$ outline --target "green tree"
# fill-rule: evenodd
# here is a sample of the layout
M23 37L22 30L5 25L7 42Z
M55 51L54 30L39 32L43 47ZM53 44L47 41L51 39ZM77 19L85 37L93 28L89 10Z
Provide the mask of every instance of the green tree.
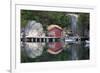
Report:
M85 36L87 34L84 32L89 32L89 13L81 13L80 15L79 13L78 24L78 28L80 36Z

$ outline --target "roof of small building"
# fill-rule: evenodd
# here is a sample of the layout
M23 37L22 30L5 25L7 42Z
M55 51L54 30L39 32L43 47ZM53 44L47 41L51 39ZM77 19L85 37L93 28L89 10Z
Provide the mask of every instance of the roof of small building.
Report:
M49 48L47 51L48 53L53 54L58 54L63 51L62 50L62 49L57 50L59 51L54 51Z
M50 30L54 28L55 27L61 30L63 29L59 26L54 24L51 25L47 27L49 28L46 29Z

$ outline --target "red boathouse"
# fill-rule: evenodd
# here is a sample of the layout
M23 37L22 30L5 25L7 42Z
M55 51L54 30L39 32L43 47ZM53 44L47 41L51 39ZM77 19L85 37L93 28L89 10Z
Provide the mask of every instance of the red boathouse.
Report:
M48 37L60 38L63 37L63 30L60 26L52 24L53 25L48 26L48 30L47 28L48 32ZM47 51L51 54L59 54L62 50L63 43L59 42L52 42L50 43L51 42L48 43L49 47Z
M50 25L50 27L49 25L47 29L48 31L48 36L51 37L59 38L63 37L63 30L60 26L56 25Z

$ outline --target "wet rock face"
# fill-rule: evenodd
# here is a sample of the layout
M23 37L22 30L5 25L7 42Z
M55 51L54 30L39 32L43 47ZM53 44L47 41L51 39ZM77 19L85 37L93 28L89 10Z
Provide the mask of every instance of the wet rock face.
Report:
M25 29L26 38L27 37L34 37L45 36L44 31L43 33L43 28L41 23L37 23L36 21L29 21Z
M71 18L71 29L73 34L75 35L77 32L77 27L78 29L77 25L78 19L78 15L76 14L68 14Z
M30 37L44 37L45 35L44 31L43 30L42 24L40 23L35 22L37 21L29 21L27 25L24 29L24 32L21 34L25 34L25 38ZM24 49L26 53L29 58L35 58L41 55L43 51L43 49L44 43L38 43L28 42L24 42L24 46L23 44L24 48L21 49ZM22 35L21 39L23 37Z

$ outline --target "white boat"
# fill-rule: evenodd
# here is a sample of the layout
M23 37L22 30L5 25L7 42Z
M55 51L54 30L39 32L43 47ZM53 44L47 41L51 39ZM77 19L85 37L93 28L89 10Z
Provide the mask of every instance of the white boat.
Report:
M65 37L65 42L70 43L78 43L79 41L79 37L75 36L67 36L69 37Z

